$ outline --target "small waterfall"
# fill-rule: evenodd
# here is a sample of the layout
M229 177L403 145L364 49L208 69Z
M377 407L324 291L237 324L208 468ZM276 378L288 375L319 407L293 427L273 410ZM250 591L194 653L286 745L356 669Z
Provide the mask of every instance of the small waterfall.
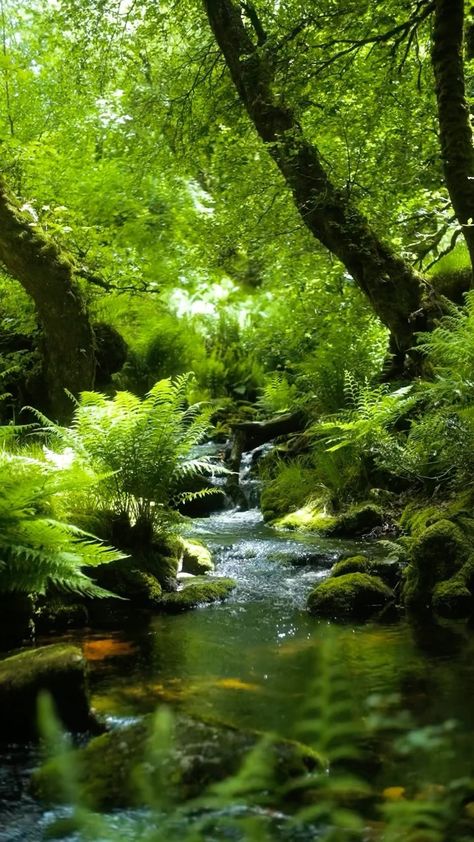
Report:
M247 509L253 509L258 507L260 494L261 481L256 472L256 467L261 458L273 449L274 443L267 442L249 451L242 453L239 471L239 487L242 493L242 497L245 502Z

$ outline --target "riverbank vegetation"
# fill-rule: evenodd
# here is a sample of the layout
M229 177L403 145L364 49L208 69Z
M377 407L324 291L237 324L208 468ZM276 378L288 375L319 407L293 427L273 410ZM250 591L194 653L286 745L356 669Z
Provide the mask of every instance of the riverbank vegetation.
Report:
M192 518L253 505L242 488L242 466L258 489L264 522L282 534L358 541L328 564L323 580L312 581L302 611L337 622L463 621L467 629L474 615L474 291L474 157L471 118L474 70L474 12L470 2L443 0L287 3L185 0L159 4L103 0L0 0L0 649L34 645L35 636L86 628L121 628L139 617L182 612L229 598L239 581L216 573L211 551L188 533ZM459 831L430 809L412 837L437 840ZM333 813L320 805L321 816L348 823L348 838L361 838L351 798ZM240 793L261 767L258 754L251 765L217 792ZM401 828L417 798L392 806ZM387 809L381 839L401 839ZM264 832L249 825L249 839ZM312 822L318 809L301 813Z

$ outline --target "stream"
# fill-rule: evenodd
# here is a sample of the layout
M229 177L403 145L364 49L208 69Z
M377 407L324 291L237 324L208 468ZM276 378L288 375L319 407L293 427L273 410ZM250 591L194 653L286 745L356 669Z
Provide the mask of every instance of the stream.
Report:
M418 781L441 783L473 773L474 704L474 634L464 623L439 625L425 621L420 627L401 620L383 624L338 624L313 618L304 610L308 593L317 581L327 576L332 563L344 553L368 548L362 541L346 541L278 531L265 524L257 507L245 511L229 509L192 522L189 533L208 544L216 560L216 575L234 577L239 584L228 601L172 616L159 614L121 633L76 631L65 638L81 644L90 662L93 706L115 726L151 710L163 702L200 716L211 717L237 726L274 732L282 737L293 737L305 701L311 698L320 667L319 652L328 642L336 646L337 657L352 693L355 717L367 716L366 700L392 694L398 711L408 711L414 724L425 734L416 751L383 769L379 787L409 786ZM34 802L28 793L27 781L31 767L38 761L36 751L14 746L0 762L0 842L39 842L53 814ZM436 728L449 720L454 722L447 750L437 748ZM51 636L37 643L52 642Z

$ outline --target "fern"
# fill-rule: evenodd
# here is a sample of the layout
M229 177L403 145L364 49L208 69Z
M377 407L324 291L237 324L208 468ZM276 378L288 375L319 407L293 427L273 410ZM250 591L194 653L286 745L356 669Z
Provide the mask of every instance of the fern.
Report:
M127 514L131 522L149 523L153 528L168 522L172 516L171 509L185 492L188 500L202 492L186 492L186 483L190 477L227 473L226 469L213 463L210 459L195 457L195 449L204 439L209 429L209 411L200 405L187 406L186 398L191 375L186 373L172 380L168 378L156 383L143 400L128 392L120 392L112 399L95 392L83 392L76 406L70 428L59 427L37 413L45 431L62 454L72 453L76 464L102 475L94 503L97 507L108 508Z
M0 455L0 592L19 591L30 593L44 593L49 584L88 595L103 596L107 594L98 587L82 572L82 567L103 564L123 557L121 553L101 543L97 539L58 516L56 509L59 499L72 491L83 492L92 488L98 479L91 473L74 468L60 468L46 461L3 451Z

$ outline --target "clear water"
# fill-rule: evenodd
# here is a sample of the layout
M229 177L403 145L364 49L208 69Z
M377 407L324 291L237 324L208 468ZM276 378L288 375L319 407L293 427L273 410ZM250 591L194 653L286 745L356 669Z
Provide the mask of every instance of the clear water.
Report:
M419 779L441 782L472 773L474 726L474 635L464 624L436 625L425 622L419 627L402 620L391 624L340 625L311 617L305 610L306 597L316 582L326 576L333 561L345 551L359 552L363 542L346 542L278 532L264 524L258 510L228 511L193 522L192 534L206 542L215 553L216 575L234 576L239 585L228 601L176 616L158 615L142 625L121 633L99 632L72 635L83 647L90 661L94 706L116 724L154 709L159 702L176 705L189 712L242 726L292 737L304 702L312 695L320 661L317 656L326 640L336 640L338 657L353 697L355 716L365 716L365 700L375 694L398 694L397 708L409 711L416 726L438 725L452 718L458 723L447 751L419 751L407 761L386 764L379 786L407 786ZM39 840L50 817L27 794L26 780L37 758L34 751L13 748L0 771L0 842Z

